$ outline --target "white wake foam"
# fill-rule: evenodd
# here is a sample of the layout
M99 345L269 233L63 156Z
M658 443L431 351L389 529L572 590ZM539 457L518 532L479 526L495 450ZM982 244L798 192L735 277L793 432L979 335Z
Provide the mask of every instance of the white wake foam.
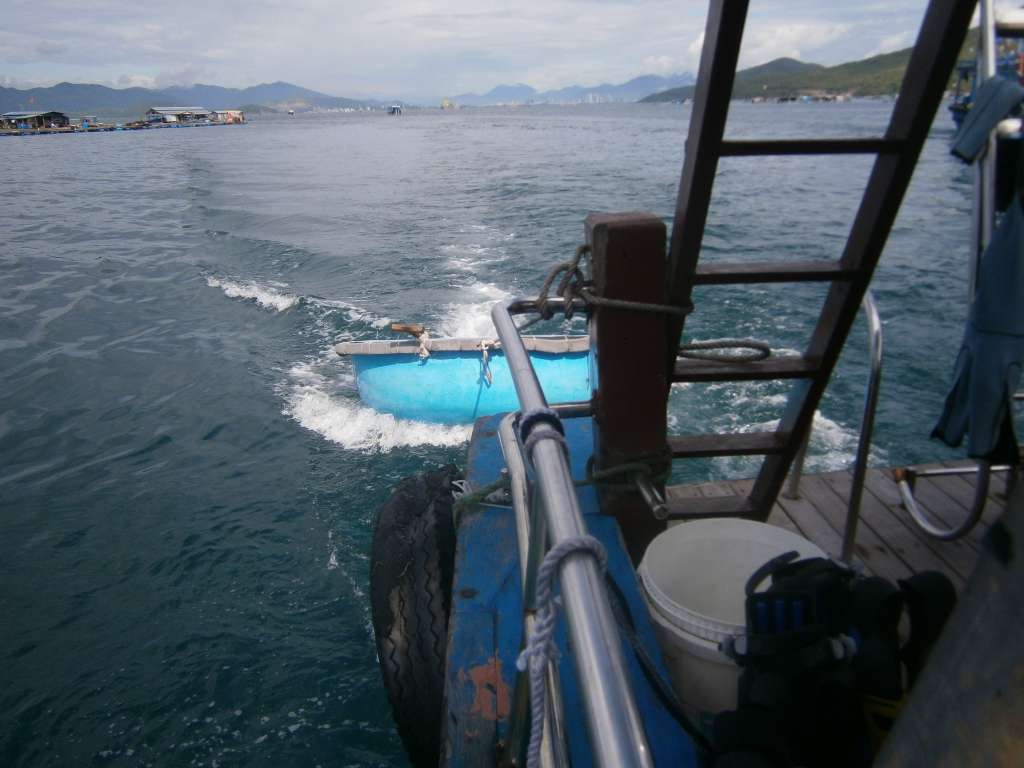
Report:
M260 285L252 281L245 282L235 281L207 275L206 282L211 287L220 288L227 297L254 301L261 307L278 312L284 312L298 303L299 299L296 295L285 293L281 290L287 284Z
M476 282L465 289L466 301L448 304L438 326L441 335L451 337L494 337L496 333L490 315L492 306L497 302L511 298L512 294L493 284Z
M316 370L317 363L299 363L290 370L285 396L286 404L284 413L294 419L302 426L346 448L371 452L387 452L396 448L427 445L436 446L453 446L465 443L471 435L471 426L446 426L396 418L392 415L378 412L359 403L350 377L338 376L336 370L330 379ZM346 385L350 392L342 391Z

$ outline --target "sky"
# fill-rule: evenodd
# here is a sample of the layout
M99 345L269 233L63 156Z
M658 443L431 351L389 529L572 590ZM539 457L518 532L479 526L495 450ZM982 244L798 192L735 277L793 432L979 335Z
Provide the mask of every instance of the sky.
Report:
M335 96L430 101L467 92L486 92L498 84L525 83L541 90L579 84L620 83L638 75L697 72L708 0L449 0L155 0L0 0L0 85L20 88L50 85L62 81L97 83L114 87L188 85L196 82L236 87L283 80ZM912 45L926 1L811 2L807 0L751 0L740 66L752 66L784 55L829 66Z

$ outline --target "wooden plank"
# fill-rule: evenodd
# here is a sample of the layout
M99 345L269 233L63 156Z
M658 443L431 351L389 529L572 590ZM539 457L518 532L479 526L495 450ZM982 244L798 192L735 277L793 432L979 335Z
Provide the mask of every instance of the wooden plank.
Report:
M938 476L922 479L917 482L932 482L945 493L956 500L961 506L967 509L973 506L977 481L973 475L952 475L948 476ZM981 523L987 527L996 521L1003 513L1005 509L1005 499L993 495L992 487L995 483L990 483L989 490L984 509L982 511Z
M697 458L721 456L754 455L770 454L782 450L785 445L787 435L779 432L753 432L747 433L711 434L668 437L668 444L673 456L678 457Z
M997 506L1001 509L1005 509L1008 499L1009 489L1012 484L1010 473L1002 472L992 474L988 497L989 503ZM975 466L973 462L966 462L962 460L941 462L941 466L957 468L968 466ZM973 481L967 479L967 482L973 486ZM962 475L963 478L969 478L969 475Z
M777 380L812 377L818 370L817 363L801 357L775 357L762 360L743 362L719 362L681 358L673 366L672 382L707 382L732 381Z
M914 572L895 554L893 547L868 526L862 526L859 530L854 551L876 575L893 580L906 578ZM845 499L841 497L817 474L803 477L800 488L801 496L814 506L836 532L840 540L840 547L847 514L847 504Z
M855 274L844 267L837 261L806 260L785 262L719 262L698 264L694 277L694 285L718 285L768 283L786 283L846 279Z
M723 497L685 498L678 498L665 501L671 519L693 519L723 517L740 517L749 518L753 511L748 498L736 496L721 496Z
M599 305L593 306L589 323L591 346L596 352L597 379L601 386L594 394L594 442L595 470L599 470L632 462L646 462L658 475L669 467L670 459L666 452L668 378L670 370L663 354L667 343L667 327L664 315ZM666 304L665 266L666 228L663 221L650 213L592 214L585 221L586 241L592 247L593 289L602 298L658 304ZM653 517L644 500L635 492L624 493L599 485L602 508L617 519L634 564L638 563L651 540L665 529L665 523Z
M811 502L804 497L793 499L781 496L777 502L794 521L806 537L831 556L838 557L841 551L841 536L836 530Z
M875 763L878 768L901 768L905 766L1020 766L1024 746L1021 724L1024 719L1024 657L1019 640L1024 633L1024 562L1018 553L1010 557L986 550L948 624L931 653L926 666ZM1024 541L1024 510L1017 500L1001 523L1004 540L1011 542Z
M699 486L692 484L682 485L670 486L666 488L666 499L680 499L699 498L702 497Z
M766 522L789 531L796 534L809 539L780 505L775 504ZM749 496L753 484L753 480L735 480L722 483L737 494L745 497Z
M965 579L973 571L977 558L977 553L963 541L940 542L933 540L921 531L902 507L898 491L892 479L890 470L871 469L867 472L865 480L865 491L871 494L887 507L893 516L903 523L908 524L930 541L936 541L935 546L941 553L943 560Z
M674 486L666 490L668 498L673 499L744 497L748 494L753 481L747 480L741 480ZM798 535L805 535L780 506L776 505L768 519L768 523L790 531ZM679 520L672 524L684 524L686 521Z
M924 477L917 480L914 487L914 496L920 508L948 527L953 527L962 523L967 516L969 511L967 507L961 505L953 498L938 487L930 478ZM980 521L976 526L959 540L971 547L976 551L980 551L982 544L982 538L988 526Z
M889 545L894 553L913 571L937 570L947 575L958 589L962 589L967 573L960 573L954 565L943 558L941 551L941 543L931 539L909 520L897 515L869 490L862 494L857 539L863 526L867 526ZM834 472L823 475L824 480L844 501L849 499L852 486L852 475L848 472Z
M876 138L797 139L773 140L738 140L723 141L721 149L721 156L815 155L900 153L905 150L905 142L880 137Z

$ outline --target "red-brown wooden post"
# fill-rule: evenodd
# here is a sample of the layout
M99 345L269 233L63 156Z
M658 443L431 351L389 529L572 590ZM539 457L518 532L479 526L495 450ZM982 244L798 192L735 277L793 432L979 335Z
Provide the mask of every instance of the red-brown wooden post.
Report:
M594 395L594 453L597 470L632 462L653 463L659 472L670 464L666 440L668 380L666 354L668 324L665 315L651 312L597 306L593 308L589 330L592 348L595 352L598 389ZM601 297L661 304L666 304L666 227L660 219L648 213L624 213L616 214L591 214L586 221L586 239L592 250L594 293ZM665 529L665 522L657 520L636 491L599 487L603 510L616 516L633 562L638 563L651 539ZM615 479L618 483L630 483L629 476ZM654 483L663 493L664 482Z

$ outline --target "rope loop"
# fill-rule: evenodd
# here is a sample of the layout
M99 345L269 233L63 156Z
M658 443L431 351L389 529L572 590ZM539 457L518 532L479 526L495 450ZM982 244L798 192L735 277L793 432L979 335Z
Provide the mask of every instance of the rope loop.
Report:
M768 358L772 352L771 348L767 343L753 339L714 339L696 342L691 342L680 346L677 357L699 360L728 363L735 362L754 362ZM729 352L729 350L741 350L738 352Z
M542 440L553 440L559 443L566 458L567 464L570 460L570 455L568 443L564 435L553 431L533 431L527 438L523 444L524 453L533 461L532 454L535 447Z
M536 768L540 762L540 752L543 735L546 694L546 672L549 662L557 656L553 635L556 623L559 600L553 596L553 580L564 559L573 553L585 552L596 558L600 572L604 574L607 568L607 553L599 540L588 534L567 539L551 549L545 556L538 570L536 580L536 600L537 610L534 630L516 661L518 671L529 671L531 716L531 729L527 755L527 768Z
M524 443L535 426L539 423L546 423L553 427L559 433L564 435L564 427L556 411L550 408L538 408L522 412L519 418L519 430L520 438Z
M595 456L589 457L586 464L586 478L579 484L599 486L608 490L635 491L636 485L633 478L637 475L643 475L652 482L659 483L665 482L670 475L671 454L651 456L650 460L638 459L594 470ZM613 482L618 477L626 478L623 482Z
M693 304L689 302L679 306L628 300L607 298L594 293L591 280L587 280L580 264L584 256L591 253L591 245L584 244L577 247L573 259L555 265L549 272L542 285L536 300L537 310L541 319L548 320L555 314L549 306L549 294L557 278L562 275L555 294L564 300L563 313L567 320L572 318L576 309L575 300L580 299L588 306L601 306L609 308L665 314L684 317L694 310ZM521 330L534 323L536 319L519 326Z

